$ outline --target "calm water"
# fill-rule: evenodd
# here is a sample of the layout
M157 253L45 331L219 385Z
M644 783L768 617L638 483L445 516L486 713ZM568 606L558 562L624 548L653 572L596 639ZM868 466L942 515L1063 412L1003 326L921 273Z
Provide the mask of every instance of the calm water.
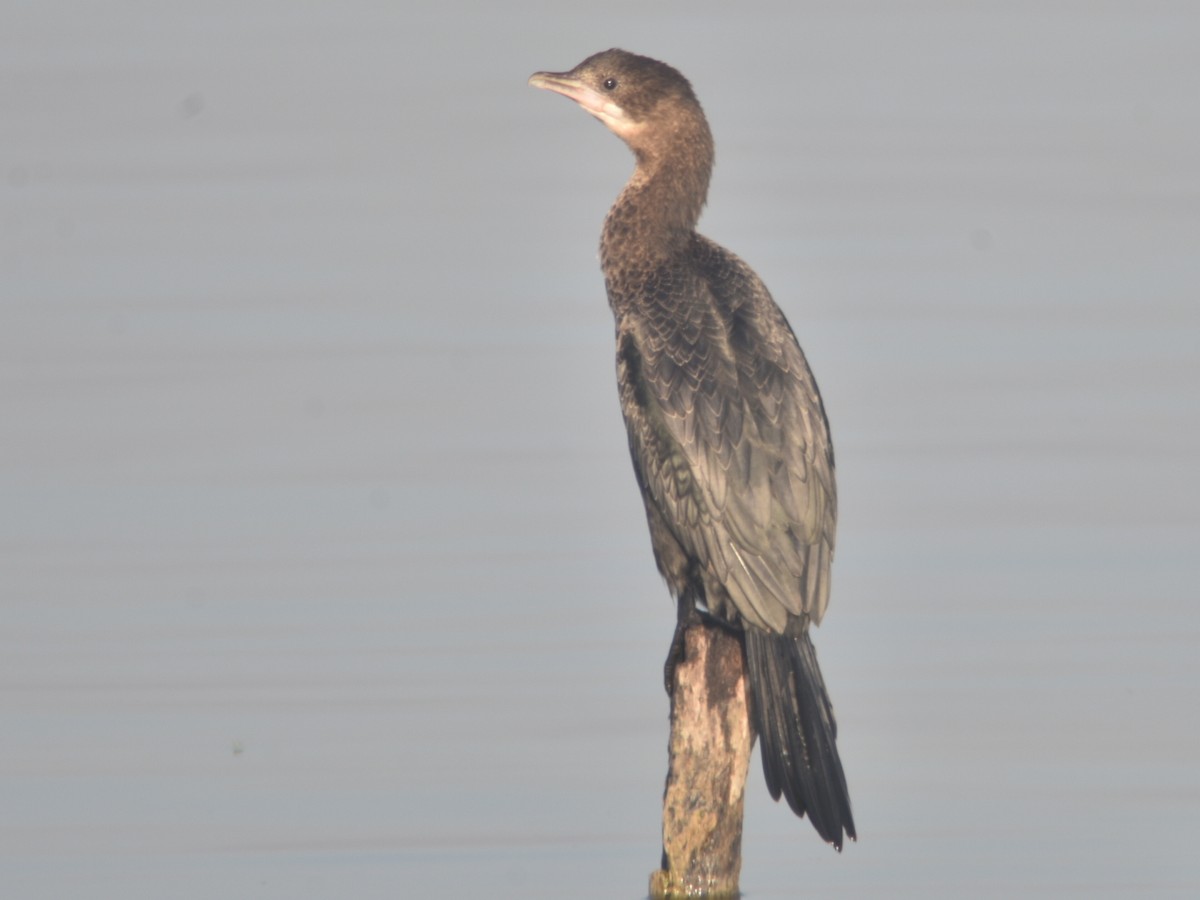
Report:
M1200 888L1200 620L1197 616L1200 420L1200 64L1194 50L1200 15L1193 3L894 4L803 3L734 14L718 4L608 4L586 8L341 4L10 4L0 19L0 893L10 898L640 897L656 861L667 720L659 672L674 614L651 560L612 385L612 328L595 257L600 220L631 167L626 149L568 102L524 87L526 75L616 44L669 59L693 79L717 134L718 169L703 229L755 264L789 315L820 378L837 440L842 508L834 598L817 643L837 710L861 840L838 857L767 796L756 770L749 793L742 886L750 897L1193 897Z

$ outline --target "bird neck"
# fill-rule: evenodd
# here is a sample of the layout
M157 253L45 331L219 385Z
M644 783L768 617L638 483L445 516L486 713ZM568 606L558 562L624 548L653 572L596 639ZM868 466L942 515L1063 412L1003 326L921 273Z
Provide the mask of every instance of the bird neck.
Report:
M601 244L602 264L606 274L630 260L647 261L669 257L684 247L693 235L706 198L713 165L713 144L707 125L701 117L689 127L675 128L669 142L632 146L637 160L635 171L611 209L605 221Z

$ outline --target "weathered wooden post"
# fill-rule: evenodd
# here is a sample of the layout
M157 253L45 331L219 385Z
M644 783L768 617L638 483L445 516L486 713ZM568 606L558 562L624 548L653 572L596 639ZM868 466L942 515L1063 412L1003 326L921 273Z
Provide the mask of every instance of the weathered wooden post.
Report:
M703 897L721 898L738 896L745 783L754 736L751 732L743 651L738 635L706 621L689 626L685 634L685 658L676 666L671 705L668 773L664 795L662 868L650 876L651 898Z

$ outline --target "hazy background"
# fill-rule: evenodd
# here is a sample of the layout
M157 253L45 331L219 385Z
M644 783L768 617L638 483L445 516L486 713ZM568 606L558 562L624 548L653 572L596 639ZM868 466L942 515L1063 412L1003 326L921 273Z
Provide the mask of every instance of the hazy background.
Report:
M565 100L525 87L527 75L615 45L667 59L692 79L717 135L718 167L702 229L756 266L791 319L819 377L835 433L842 505L833 604L816 641L836 708L861 841L838 856L767 795L756 765L749 788L742 885L749 897L1194 897L1200 889L1200 620L1196 614L1200 513L1200 8L1194 2L952 2L318 4L280 3L6 3L0 14L0 894L10 898L641 897L657 860L668 709L660 678L674 610L653 566L613 388L612 325L595 256L601 220L632 166L622 144Z

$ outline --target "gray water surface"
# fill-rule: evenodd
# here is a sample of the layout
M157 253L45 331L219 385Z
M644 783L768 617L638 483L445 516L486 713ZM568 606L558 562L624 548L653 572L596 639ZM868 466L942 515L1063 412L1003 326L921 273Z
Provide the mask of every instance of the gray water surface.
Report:
M838 715L860 839L838 856L767 794L757 769L749 786L742 885L749 897L1194 897L1200 892L1200 624L1196 608L1200 432L1200 64L1194 3L806 3L728 8L723 4L330 4L9 4L0 27L0 895L17 898L412 897L639 898L656 863L667 726L660 671L675 612L653 566L613 387L612 326L595 257L600 221L632 165L622 145L566 101L525 87L525 77L615 44L667 59L691 77L717 135L718 167L702 229L756 266L791 319L821 382L837 443L841 512L833 603L816 641Z

